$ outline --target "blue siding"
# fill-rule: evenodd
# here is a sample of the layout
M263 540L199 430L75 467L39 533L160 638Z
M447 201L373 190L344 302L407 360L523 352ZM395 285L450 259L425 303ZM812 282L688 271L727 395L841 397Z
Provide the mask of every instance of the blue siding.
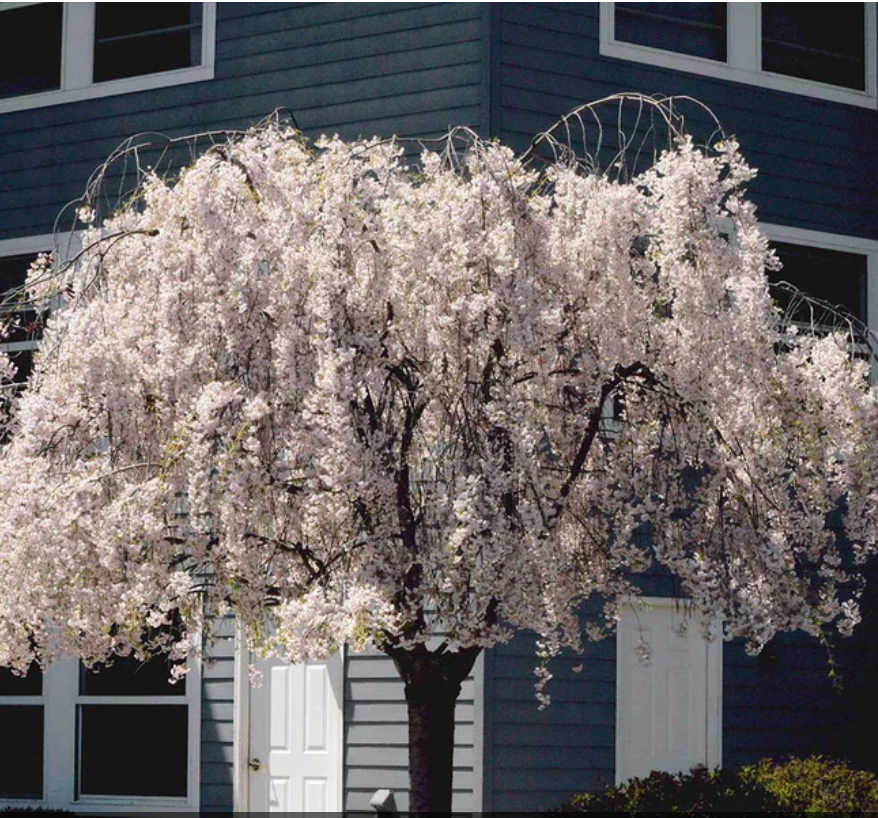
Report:
M480 126L483 73L482 10L477 4L337 4L219 3L218 7L215 80L0 115L0 239L50 232L60 208L81 195L90 174L118 144L133 134L154 131L176 136L211 129L248 127L278 108L290 110L300 128L313 137L327 131L348 137L380 135L436 136L454 125Z
M500 102L492 115L493 132L519 148L575 106L616 92L635 91L649 94L690 95L709 105L728 131L736 135L748 160L761 171L750 187L763 221L878 239L878 187L875 173L878 168L878 113L873 110L719 80L599 55L599 3L535 4L503 4L499 61Z
M749 657L738 642L725 646L724 675L724 765L731 767L751 763L764 756L804 755L818 753L847 759L857 766L878 772L878 748L874 739L878 731L878 713L874 701L878 675L878 645L874 636L878 620L878 566L872 565L865 569L867 585L861 604L863 621L849 639L830 634L826 645L802 633L786 634L774 639L759 656Z
M212 641L206 648L202 669L202 706L200 779L201 783L201 812L231 812L233 807L233 761L234 757L233 738L235 630L234 622L230 617L217 623L214 628Z
M602 782L613 782L615 760L615 642L611 639L587 644L581 657L566 656L553 660L549 668L553 675L547 689L552 703L544 710L539 709L534 689L536 660L534 638L521 634L509 644L493 648L486 653L485 671L486 712L484 806L486 812L540 811L557 805L575 793L598 788Z

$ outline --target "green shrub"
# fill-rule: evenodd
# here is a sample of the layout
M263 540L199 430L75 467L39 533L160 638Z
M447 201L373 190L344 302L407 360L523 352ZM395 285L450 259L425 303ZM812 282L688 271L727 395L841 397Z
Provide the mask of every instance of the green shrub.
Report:
M781 764L775 764L766 759L754 766L742 769L740 775L742 779L760 785L775 798L780 809L785 811L838 813L849 812L878 812L878 780L872 773L852 769L842 762L820 756L804 759L793 759Z
M569 802L558 808L555 812L619 812L632 814L660 812L762 812L774 810L776 802L758 782L744 781L734 772L723 770L710 771L703 767L696 767L688 773L673 774L653 771L648 777L633 779L619 786L609 786L597 793L577 795Z
M710 771L703 767L696 767L688 773L673 774L654 772L646 778L633 779L619 786L608 786L599 792L578 795L551 812L617 812L631 814L662 812L694 813L701 812L754 812L773 813L810 812L845 813L878 811L878 779L870 773L851 769L843 763L818 756L802 760L794 759L779 763L767 759L738 771L720 770Z

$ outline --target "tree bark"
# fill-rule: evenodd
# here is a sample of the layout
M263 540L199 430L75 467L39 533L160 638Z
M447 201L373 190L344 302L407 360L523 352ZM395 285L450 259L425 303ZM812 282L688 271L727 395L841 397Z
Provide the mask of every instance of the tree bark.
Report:
M456 702L462 686L439 679L406 685L405 692L408 711L409 746L410 814L451 813L455 714Z
M434 813L451 814L452 797L455 709L462 683L471 670L481 648L471 648L449 653L442 648L432 652L420 645L410 650L388 650L404 683L408 714L409 746L410 815L419 816Z

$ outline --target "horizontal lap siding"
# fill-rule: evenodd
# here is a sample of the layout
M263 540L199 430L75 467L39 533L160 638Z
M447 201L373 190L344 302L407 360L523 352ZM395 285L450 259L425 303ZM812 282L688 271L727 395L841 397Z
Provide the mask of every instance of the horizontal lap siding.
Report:
M878 772L878 711L874 702L878 681L878 642L874 639L878 620L878 566L873 563L863 569L866 585L861 604L862 622L848 639L829 632L826 645L802 633L782 635L771 642L758 657L747 656L741 643L725 644L724 677L724 765L732 767L752 763L764 756L823 754L849 759L855 766Z
M534 670L537 664L534 638L520 634L510 644L494 647L485 656L485 809L495 812L541 811L557 805L575 793L597 788L601 781L612 781L614 773L615 743L615 642L611 639L586 644L583 656L555 658L548 667L553 676L546 689L551 698L550 706L540 710L536 695Z
M378 135L437 136L456 124L479 127L481 107L481 9L475 4L262 4L218 3L215 80L0 115L0 239L50 232L61 207L80 196L91 173L122 141L133 134L155 131L174 136L212 129L247 127L279 108L288 110L306 134L337 133L347 138Z
M234 622L230 617L215 623L213 631L213 639L206 647L202 670L202 685L201 764L200 768L201 790L201 812L230 812L233 807L233 762L234 756L233 737L235 630Z
M763 221L878 239L878 138L878 113L874 110L758 88L599 55L599 4L520 4L503 4L499 52L494 59L500 86L498 107L491 116L496 133L519 148L575 106L626 90L648 94L689 95L709 105L727 131L736 135L749 162L760 170L750 187Z
M377 789L393 789L396 806L403 812L408 811L408 731L404 689L391 660L382 654L368 652L359 654L349 653L346 660L345 677L345 763L344 800L346 813L374 814L368 803ZM471 677L465 681L457 704L453 777L453 808L456 813L478 812L476 772L478 768L475 721L475 680Z

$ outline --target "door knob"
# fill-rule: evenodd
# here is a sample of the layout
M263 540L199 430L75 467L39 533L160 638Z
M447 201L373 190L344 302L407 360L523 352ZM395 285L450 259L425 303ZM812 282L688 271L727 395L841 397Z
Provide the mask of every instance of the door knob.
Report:
M262 766L262 762L257 758L253 758L249 761L248 765L252 771L257 772Z

